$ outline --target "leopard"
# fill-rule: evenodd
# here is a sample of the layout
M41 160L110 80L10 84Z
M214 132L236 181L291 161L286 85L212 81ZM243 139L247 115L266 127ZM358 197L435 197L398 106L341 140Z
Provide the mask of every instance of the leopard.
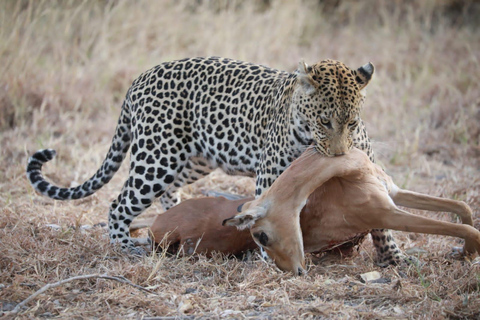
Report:
M110 147L102 164L95 174L81 185L69 188L56 186L42 176L42 166L56 155L56 151L51 149L39 150L28 159L26 171L29 182L38 193L57 200L70 200L84 198L94 193L111 180L130 150L130 164L129 175L119 195L111 203L108 216L109 240L126 252L139 253L128 227L133 219L146 210L158 197L165 211L179 202L176 196L178 189L207 175L218 167L228 174L255 177L255 197L260 196L291 163L308 147L313 145L316 151L325 156L331 157L344 155L354 147L364 150L374 163L375 158L364 122L360 117L366 95L366 89L375 71L371 62L353 70L340 61L328 59L309 65L302 60L292 73L257 64L219 57L196 57L161 63L140 75L127 91ZM377 262L382 265L396 264L404 257L389 230L380 229L370 231L377 253Z

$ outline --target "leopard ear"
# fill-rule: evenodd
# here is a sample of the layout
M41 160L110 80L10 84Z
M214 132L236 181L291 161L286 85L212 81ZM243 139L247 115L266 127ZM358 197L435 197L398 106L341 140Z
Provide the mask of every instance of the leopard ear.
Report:
M298 70L298 75L299 83L300 85L307 95L311 95L312 94L316 91L316 87L312 78L310 74L311 69L302 59L299 63Z
M265 217L266 213L266 209L262 207L258 206L254 206L253 208L248 208L247 210L243 210L239 213L232 217L224 220L222 223L223 226L235 226L238 230L250 229L255 223L259 219Z
M359 86L360 90L364 89L368 84L372 78L375 70L374 65L370 62L369 62L356 70L356 80Z

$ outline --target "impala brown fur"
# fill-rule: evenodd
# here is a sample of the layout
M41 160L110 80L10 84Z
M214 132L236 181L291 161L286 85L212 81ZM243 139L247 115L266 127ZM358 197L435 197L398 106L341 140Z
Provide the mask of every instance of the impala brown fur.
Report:
M252 198L236 200L228 200L223 197L205 197L207 198L190 199L185 201L161 214L144 219L139 219L132 222L131 230L147 227L150 228L150 234L156 244L163 242L168 245L168 249L171 253L175 253L180 250L187 254L200 253L210 254L214 251L236 255L248 250L256 248L257 246L251 236L249 230L245 230L239 231L236 227L222 226L222 221L230 217L235 214L237 207L241 205Z
M403 231L453 236L465 239L464 252L470 255L480 251L480 232L473 227L472 211L464 202L434 197L400 189L382 169L370 161L365 153L355 148L349 154L333 158L323 157L310 148L288 168L274 183L269 189L258 198L244 205L241 212L231 218L224 221L224 225L249 228L256 243L264 248L280 269L291 271L297 274L304 272L304 251L309 252L317 251L331 242L376 228L385 228ZM452 212L460 216L463 224L444 222L412 214L398 208L396 204L417 209ZM307 203L305 211L300 215L301 208ZM317 206L309 206L309 202L314 202Z

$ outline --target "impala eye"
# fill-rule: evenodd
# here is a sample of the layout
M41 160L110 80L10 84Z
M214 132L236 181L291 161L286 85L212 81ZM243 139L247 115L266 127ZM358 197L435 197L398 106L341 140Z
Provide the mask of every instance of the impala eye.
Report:
M329 129L332 129L332 125L330 121L328 119L321 117L320 120L322 125Z
M267 246L268 241L268 237L265 232L260 232L258 233L254 233L253 236L259 241L262 246Z

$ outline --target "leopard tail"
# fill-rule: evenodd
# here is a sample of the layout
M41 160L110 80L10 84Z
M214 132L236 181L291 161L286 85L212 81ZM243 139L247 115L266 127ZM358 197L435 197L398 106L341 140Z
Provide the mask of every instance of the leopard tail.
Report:
M43 176L41 171L43 164L53 159L56 155L56 151L52 149L39 150L32 156L28 160L26 171L27 177L34 189L41 194L57 200L67 200L84 198L94 193L103 186L108 183L118 170L127 153L131 143L131 117L130 110L126 102L124 102L112 143L104 161L101 166L93 176L82 184L76 187L66 188L56 186L46 180Z

